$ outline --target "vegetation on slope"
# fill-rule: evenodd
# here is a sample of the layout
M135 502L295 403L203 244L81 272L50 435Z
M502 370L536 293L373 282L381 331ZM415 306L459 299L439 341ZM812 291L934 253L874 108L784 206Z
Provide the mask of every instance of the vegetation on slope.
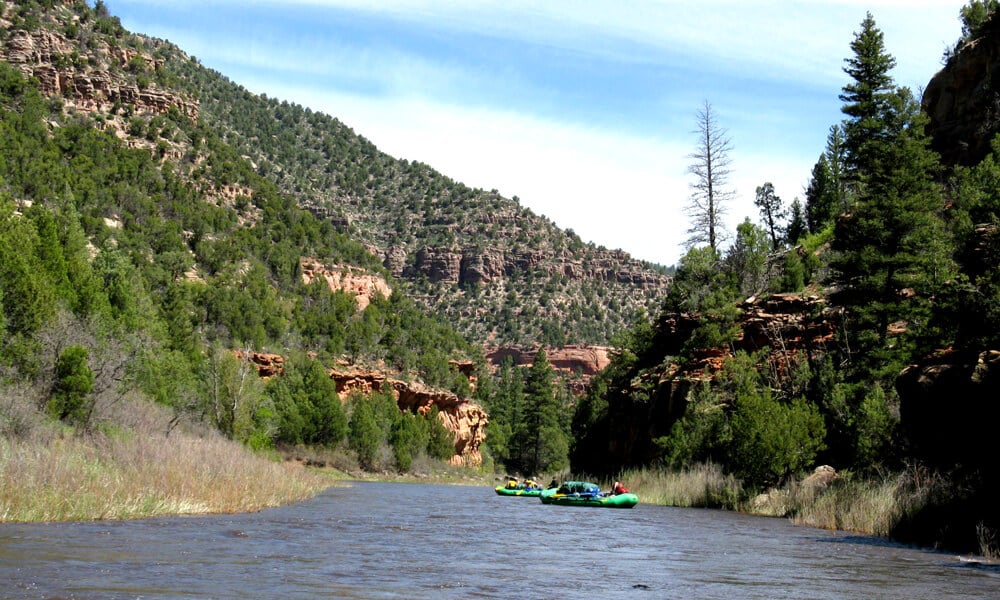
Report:
M710 247L693 247L683 259L660 315L625 334L611 365L597 377L574 415L573 470L612 474L626 467L689 469L708 462L741 479L744 495L787 483L817 464L829 464L846 473L836 485L854 491L866 489L849 483L899 472L899 481L932 481L933 485L871 485L895 497L890 524L878 519L879 531L907 540L993 554L1000 521L996 509L997 471L984 423L996 423L994 359L989 358L1000 340L997 279L998 153L972 168L947 168L929 148L925 117L910 90L896 86L890 74L895 61L883 46L882 34L869 13L854 38L844 71L852 78L841 95L845 120L832 128L827 147L814 168L804 208L793 212L777 254L768 230L748 221L739 226L734 244L723 254ZM734 349L744 341L738 299L805 289L823 299L834 335L789 351L780 335L755 352ZM980 385L979 397L955 400L953 386L916 399L902 396L900 373L942 350L956 361L979 365L967 385ZM836 502L851 510L851 500L869 496L846 492ZM993 31L988 25L966 23L966 31ZM1000 18L995 5L989 4L991 23Z
M71 87L64 95L42 96L43 81L26 78L17 67L0 61L0 396L0 435L11 444L3 461L15 461L15 445L32 436L22 424L43 417L83 439L82 456L88 443L102 447L106 428L125 427L125 438L153 435L115 422L115 407L124 402L154 402L169 412L157 435L164 436L189 425L206 424L228 438L258 449L299 444L346 448L348 420L359 401L342 408L332 381L316 374L340 359L375 366L468 396L469 382L450 361L468 359L483 365L479 352L438 317L429 315L401 293L376 298L361 311L353 296L320 283L303 284L301 258L388 275L364 247L278 191L212 129L174 106L165 109L117 99L109 109L80 109L87 99ZM27 2L0 6L10 27L0 33L5 41L45 30L73 53L51 58L76 76L107 78L142 90L154 84L156 59L98 3L91 9L84 3ZM380 417L377 443L393 449L396 460L373 464L406 470L414 457L444 458L442 427L436 416L420 417L395 411L388 421ZM289 357L288 377L265 385L252 364L236 357L235 349L279 352ZM183 438L173 434L163 438L171 448ZM48 448L53 438L44 435L39 442Z
M563 345L570 343L605 344L640 312L652 310L667 281L666 269L585 243L573 232L560 230L554 223L496 192L469 188L421 163L391 158L336 118L286 101L252 94L220 74L205 68L169 44L143 39L150 52L167 59L159 75L162 83L176 85L201 100L202 118L254 164L257 172L313 213L338 225L336 229L372 246L394 273L412 286L408 294L430 310L443 315L473 342ZM453 270L448 277L418 262L423 251L464 259L485 259L491 274L483 280L463 280Z

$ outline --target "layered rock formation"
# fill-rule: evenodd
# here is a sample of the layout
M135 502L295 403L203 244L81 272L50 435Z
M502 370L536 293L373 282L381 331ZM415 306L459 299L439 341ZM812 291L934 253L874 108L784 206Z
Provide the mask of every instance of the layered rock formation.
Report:
M18 67L25 75L37 78L43 95L62 97L67 108L112 115L107 121L125 139L125 120L113 118L118 106L131 106L134 113L162 114L174 109L191 120L197 120L200 106L196 101L156 87L154 82L142 87L124 75L130 64L144 64L146 70L153 71L163 63L152 56L126 46L112 46L100 41L96 48L81 51L79 42L49 29L39 28L32 31L13 29L0 48L0 58ZM12 3L3 2L5 15ZM81 54L86 54L88 58L81 58Z
M482 463L481 446L485 440L488 416L484 408L470 400L450 392L431 388L419 383L411 383L389 377L384 372L351 368L336 368L329 371L330 377L334 380L339 397L344 401L353 393L370 394L374 392L391 393L396 400L398 409L426 415L436 406L438 410L438 417L454 438L455 454L449 462L456 465L478 466ZM285 360L281 355L255 352L247 353L236 351L236 356L242 360L247 360L255 365L260 376L266 378L282 374Z
M301 257L300 262L303 283L307 285L318 279L324 280L332 291L343 291L355 297L358 305L358 310L364 310L377 295L387 298L391 295L392 290L388 284L382 277L369 273L357 268L343 265L327 265L313 258Z
M700 382L713 379L738 350L753 352L765 349L766 371L778 379L791 372L802 362L818 359L832 342L840 314L829 309L823 297L801 294L779 294L762 298L751 298L742 303L739 323L740 335L729 347L701 349L692 359L682 363L675 360L638 372L631 386L653 390L654 402L623 405L614 415L612 453L621 452L621 460L637 458L626 454L649 452L651 458L657 450L647 442L668 433L675 420L684 414L690 392ZM677 357L699 321L692 314L666 314L658 322L656 335L657 351L667 357Z
M438 417L455 438L455 455L451 460L452 464L475 466L482 464L480 448L486 437L487 414L482 407L468 399L461 398L453 393L428 387L418 383L410 383L391 378L380 372L356 369L348 370L333 370L329 373L336 384L338 393L343 401L353 393L389 392L393 394L400 409L426 415L436 406L438 410Z
M477 246L459 249L450 247L427 246L416 251L413 265L406 265L406 251L395 246L384 252L384 264L395 276L408 278L423 277L429 281L456 285L471 284L484 284L522 274L538 267L548 276L559 276L574 280L589 280L629 285L641 290L666 290L671 281L670 277L642 267L621 250L598 251L587 259L575 258L569 253L520 248L506 251L498 249L485 249Z
M598 373L610 363L609 353L612 348L601 346L590 346L571 345L558 348L546 348L546 357L550 364L557 370L569 373L578 373L588 378ZM505 360L510 359L515 366L530 366L533 362L539 348L529 349L514 346L488 349L485 356L493 368L499 367Z

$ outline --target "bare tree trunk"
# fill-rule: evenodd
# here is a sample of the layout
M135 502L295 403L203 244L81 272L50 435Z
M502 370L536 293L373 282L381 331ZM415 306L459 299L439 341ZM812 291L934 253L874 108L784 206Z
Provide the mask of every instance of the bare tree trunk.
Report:
M694 161L688 168L688 173L695 175L695 180L690 186L692 190L687 210L691 225L687 232L689 237L686 243L688 248L707 243L716 253L723 238L722 219L726 210L724 204L735 196L733 191L726 189L728 182L731 144L726 131L718 125L711 104L706 100L697 114L695 131L698 135L698 145L695 151L688 156Z

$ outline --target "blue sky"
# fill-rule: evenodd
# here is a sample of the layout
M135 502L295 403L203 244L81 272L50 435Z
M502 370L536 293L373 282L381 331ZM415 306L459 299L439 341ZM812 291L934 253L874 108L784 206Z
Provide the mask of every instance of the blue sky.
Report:
M848 79L842 70L854 33L870 10L898 67L892 72L897 82L919 92L941 65L942 52L959 37L962 0L698 1L569 1L301 0L280 1L104 0L127 29L168 40L251 91L286 100L335 116L392 156L420 161L469 186L497 190L596 244L623 249L638 258L670 266L681 258L688 222L684 210L690 195L689 156L695 149L695 114L707 99L732 141L730 188L737 194L728 207L727 231L747 217L759 221L753 202L756 187L770 181L786 204L802 196L811 168L823 149L829 127L842 119L838 94Z

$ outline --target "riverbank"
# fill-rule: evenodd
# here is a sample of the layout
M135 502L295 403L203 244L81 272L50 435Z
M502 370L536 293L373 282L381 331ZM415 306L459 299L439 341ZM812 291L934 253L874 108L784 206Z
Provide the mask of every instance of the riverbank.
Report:
M996 530L962 512L955 484L944 476L916 467L875 477L857 477L850 473L842 473L832 476L832 470L823 477L805 477L791 481L783 486L750 497L736 478L725 474L716 465L699 465L689 469L677 472L655 469L634 469L622 473L621 478L645 503L669 506L717 508L765 516L788 518L795 524L826 529L846 531L887 538L928 547L976 554L992 561L1000 560L1000 537Z
M131 414L136 417L129 427L106 427L84 434L61 425L34 425L26 435L0 437L0 522L76 521L142 518L171 515L252 512L309 498L336 483L332 478L274 456L258 455L204 427L171 427L153 405L135 405Z

